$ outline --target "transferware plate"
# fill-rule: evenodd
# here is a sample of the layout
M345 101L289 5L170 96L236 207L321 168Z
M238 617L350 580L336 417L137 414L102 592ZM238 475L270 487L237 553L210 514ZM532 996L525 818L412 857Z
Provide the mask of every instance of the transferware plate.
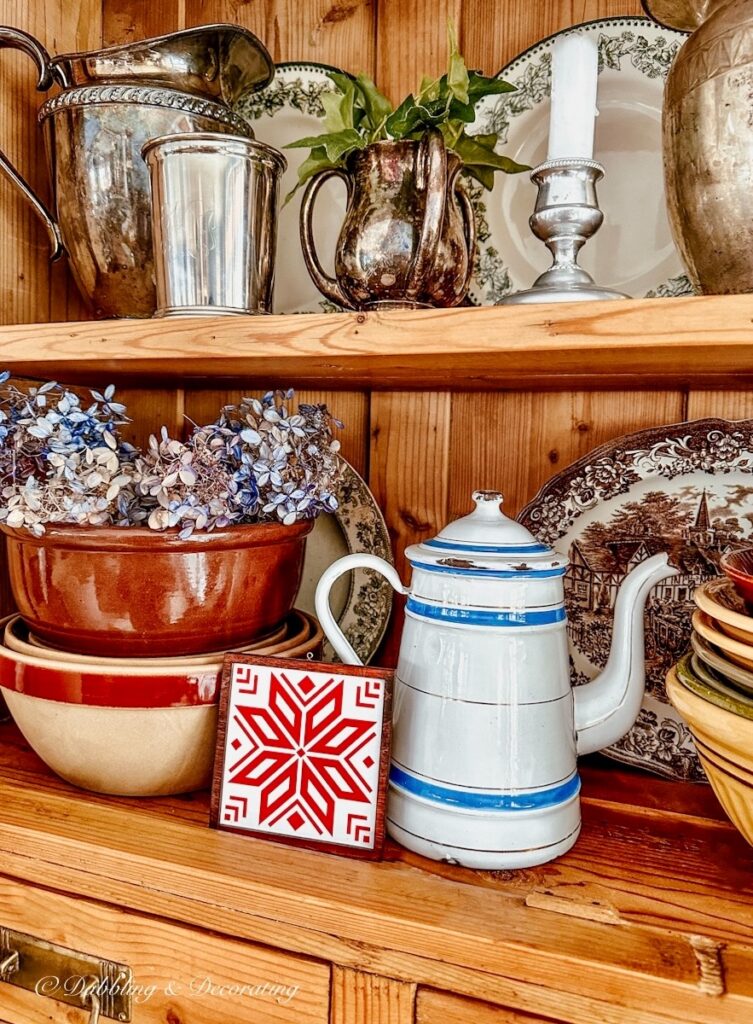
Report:
M338 493L339 508L334 515L321 515L307 540L302 582L296 602L296 607L315 615L314 601L316 586L324 570L343 555L364 552L374 554L394 564L388 530L382 513L366 483L349 463L343 460L343 473ZM359 569L341 578L332 588L330 602L333 614L346 637L365 665L375 656L388 625L392 604L393 589L383 576L370 570ZM329 642L325 640L322 659L329 662L339 660Z
M578 28L597 39L599 51L598 116L596 123L594 158L605 166L605 177L597 187L605 222L584 248L580 261L599 284L636 297L671 296L692 293L673 240L666 212L663 181L661 121L664 83L671 64L687 35L656 25L647 19L626 17L591 21ZM527 288L552 262L547 250L532 234L528 222L537 194L527 172L510 176L499 173L491 193L470 182L477 217L479 250L469 298L477 305L494 304L509 293ZM523 164L534 166L546 160L550 111L551 59L558 32L515 57L497 76L516 86L516 92L487 97L479 103L472 133L498 132L499 151Z
M305 136L321 134L324 130L321 120L325 113L320 99L324 92L335 90L327 72L340 70L322 63L278 63L273 82L263 90L247 94L237 103L235 109L251 123L256 139L282 151L288 164L281 183L281 202L296 185L298 168L308 155L309 149L284 149L287 144ZM303 313L333 311L338 308L323 297L309 276L303 257L299 231L299 218L303 189L299 189L289 203L281 206L279 213L273 308L274 313ZM314 212L314 236L319 257L327 273L332 274L335 248L346 210L346 192L342 181L332 180L323 185Z
M662 581L652 591L646 605L646 671L644 703L634 728L605 753L617 760L637 765L671 778L701 780L703 776L689 731L667 700L663 681L668 670L689 647L694 588L709 578L720 575L719 560L725 551L750 538L753 508L753 421L702 420L648 429L622 437L597 448L548 481L518 518L539 538L570 558L565 584L573 683L582 684L595 677L606 663L611 643L614 599L624 576L637 564L659 551L669 551L670 561L681 569L680 575Z

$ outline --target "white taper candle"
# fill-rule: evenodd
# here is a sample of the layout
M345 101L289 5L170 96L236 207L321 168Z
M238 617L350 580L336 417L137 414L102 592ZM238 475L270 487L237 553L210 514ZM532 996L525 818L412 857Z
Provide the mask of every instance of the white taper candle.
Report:
M598 72L598 50L596 40L592 34L573 31L558 38L553 48L552 64L551 108L548 151L548 160L565 157L591 159L593 155L594 121L597 112L596 107Z

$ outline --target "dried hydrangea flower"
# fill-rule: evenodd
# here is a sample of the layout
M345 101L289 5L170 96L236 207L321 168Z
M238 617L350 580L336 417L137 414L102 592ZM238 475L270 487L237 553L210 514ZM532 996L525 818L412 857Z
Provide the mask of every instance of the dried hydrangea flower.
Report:
M340 474L339 443L332 437L332 425L341 426L323 405L301 405L296 413L287 409L294 392L270 391L261 398L244 398L239 405L225 407L216 423L195 428L186 442L171 438L166 428L151 438L146 452L139 452L120 438L119 427L127 422L125 406L114 400L114 387L91 392L92 404L84 409L78 396L54 382L23 392L10 384L7 373L0 375L0 522L41 534L49 523L74 523L84 525L147 525L156 531L177 527L184 538L196 530L210 530L234 524L276 521L288 525L337 508L335 493Z
M188 537L194 529L210 529L231 524L278 521L286 525L338 508L334 493L340 472L339 443L332 436L333 419L324 406L301 406L297 414L290 414L284 403L293 397L293 392L269 392L260 399L244 398L239 406L226 406L215 423L195 428L186 443L171 438L164 427L160 439L152 437L147 454L137 461L138 493L154 503L149 513L148 526L157 530L179 525L182 536Z
M25 526L39 536L46 524L62 522L95 525L112 524L120 492L131 485L135 449L119 438L118 428L126 422L125 406L114 401L114 389L111 385L104 393L91 392L93 403L84 409L78 396L52 381L24 392L8 383L8 374L0 376L0 482L3 499L0 520L10 526Z
M147 452L136 460L136 494L142 499L141 507L147 514L147 525L153 530L162 530L178 526L182 537L188 537L194 529L209 530L227 525L240 517L231 507L232 475L229 469L223 462L221 451L195 432L188 444L172 438L163 426L160 436L151 435Z
M323 405L300 405L297 413L290 413L286 404L294 397L294 391L269 391L261 399L243 398L239 405L224 407L216 425L239 439L233 451L251 458L259 494L259 520L277 519L287 525L306 518L313 518L323 511L333 512L338 508L334 494L340 476L339 442L332 437L332 425L342 426Z

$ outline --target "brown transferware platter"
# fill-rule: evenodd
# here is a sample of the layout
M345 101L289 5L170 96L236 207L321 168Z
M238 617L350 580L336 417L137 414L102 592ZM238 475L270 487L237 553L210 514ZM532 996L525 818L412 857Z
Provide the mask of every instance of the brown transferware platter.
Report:
M704 775L687 726L667 700L664 681L668 669L689 647L694 588L720 573L719 562L724 552L750 539L753 514L753 421L702 420L647 429L614 440L592 451L549 481L518 517L539 539L568 555L571 563L565 580L573 684L589 682L604 666L609 651L614 602L620 583L634 565L664 549L681 574L656 586L646 607L646 686L642 710L630 733L605 752L616 760L643 767L669 778L701 780Z

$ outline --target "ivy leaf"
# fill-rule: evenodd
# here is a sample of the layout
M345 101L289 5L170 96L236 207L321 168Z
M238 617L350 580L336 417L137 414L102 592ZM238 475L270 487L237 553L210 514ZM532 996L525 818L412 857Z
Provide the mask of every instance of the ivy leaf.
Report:
M425 131L439 125L447 120L446 111L442 105L439 109L434 109L421 105L416 105L408 115L407 120L407 135L416 131Z
M445 85L442 84L445 76L440 81L440 87L439 96L432 100L417 102L416 106L426 111L426 116L435 120L446 117L449 106L453 99L447 90Z
M476 117L476 110L472 103L463 103L455 98L453 98L449 106L448 113L448 119L460 121L469 124L474 122Z
M493 168L489 167L484 167L477 165L464 165L464 171L476 180L486 189L490 191L493 189L495 172Z
M336 165L346 154L354 149L363 148L366 144L361 134L353 128L335 132L330 132L315 136L305 137L294 142L287 144L285 148L299 148L324 149L328 160L331 165Z
M427 76L423 76L419 88L419 99L424 102L435 100L439 97L440 79L433 79Z
M347 126L343 117L341 106L343 96L337 91L331 91L321 92L320 101L324 110L324 116L322 120L323 127L329 131L337 131L344 130Z
M380 92L371 78L363 74L358 74L356 81L361 103L371 127L372 131L378 130L393 111L393 106L389 99Z
M336 72L330 72L328 76L336 86L337 91L324 92L321 96L321 101L325 111L324 126L328 131L336 132L355 127L355 84L349 76Z
M290 143L285 144L284 148L313 148L317 146L323 146L326 141L329 137L330 133L324 133L316 136L307 136Z
M416 104L413 94L409 94L387 119L385 126L390 136L396 139L404 138L406 133L406 126L411 111L415 110Z
M343 72L335 71L330 71L327 75L341 93L347 93L348 87L353 86L353 81L350 75Z
M486 96L516 91L516 87L501 79L493 77L488 77L476 71L471 71L469 77L468 97L470 103L475 103Z
M324 147L320 146L312 149L310 153L298 168L298 181L296 185L288 194L285 198L283 205L287 204L302 184L319 171L331 168L332 164L328 158Z
M496 143L496 135L478 136L469 136L464 132L452 147L465 164L470 167L487 167L502 170L508 173L516 173L530 169L527 165L522 165L508 157L498 154L489 143L493 139Z
M341 162L347 155L355 149L365 148L366 141L358 131L354 129L348 129L338 133L333 133L328 136L325 145L325 149L328 159L334 164Z
M386 128L392 138L397 139L404 139L446 122L447 115L444 104L439 101L434 101L427 106L417 104L411 93L386 121Z
M450 53L448 72L446 78L447 88L451 95L463 103L469 103L469 77L465 62L459 52L456 33L453 22L449 18L448 23L448 46Z
M482 133L469 136L481 145L488 149L495 150L498 141L498 137L496 133L480 134Z

